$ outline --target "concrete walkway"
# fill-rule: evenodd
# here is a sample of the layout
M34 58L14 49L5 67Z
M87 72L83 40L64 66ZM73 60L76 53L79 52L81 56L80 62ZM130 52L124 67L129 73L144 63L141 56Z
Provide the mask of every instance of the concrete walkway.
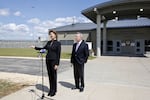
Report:
M58 91L56 96L52 97L52 98L47 96L48 88L48 79L49 78L45 77L45 86L44 84L46 98L43 100L149 100L150 98L150 58L139 57L101 57L94 60L88 62L85 67L85 90L82 94L77 90L71 90L71 87L74 87L73 72L73 70L71 69L62 73L58 74ZM28 87L10 95L3 98L0 100L40 100L40 97L42 93L41 90L41 83L40 81L35 83L35 85L31 86Z

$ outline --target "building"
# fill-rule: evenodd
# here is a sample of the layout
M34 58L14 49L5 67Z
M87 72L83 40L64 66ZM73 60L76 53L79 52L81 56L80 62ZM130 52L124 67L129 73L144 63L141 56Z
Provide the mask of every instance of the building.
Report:
M112 19L118 20L133 19L137 19L141 17L148 18L150 18L150 0L113 0L111 1L95 5L86 9L82 11L82 14L88 18L92 21L97 24L96 31L96 54L97 56L101 56L103 54L108 54L107 45L107 40L109 39L107 30L107 22L110 20L114 20ZM145 49L144 43L146 39L146 43L145 44L147 44L147 40L148 40L148 42L150 37L146 37L149 36L149 27L146 29L141 29L133 30L138 32L133 33L135 32L129 33L128 31L114 35L116 34L112 33L111 32L112 38L112 40L117 42L112 43L112 45L117 45L117 47L119 47L112 51L116 54L116 50L119 54L126 54L130 55L131 54L135 55L144 54ZM104 24L103 27L103 35L102 33L101 26L102 22ZM146 30L146 34L145 34L142 32ZM100 42L103 41L103 43ZM109 45L111 43L110 41Z
M135 20L131 20L113 21L109 21L107 24L107 45L106 50L107 48L107 54L104 55L142 55L146 53L150 52L150 20L148 19L140 18L142 19ZM56 28L53 30L56 30L59 34L58 38L62 45L62 51L65 52L71 52L72 46L72 45L74 42L74 37L77 31L78 32L82 32L85 40L92 43L92 48L94 53L96 54L96 24L92 23L77 23L75 24L69 25ZM101 41L101 44L102 48L100 49L103 49L103 41ZM103 23L101 26L101 27L103 31ZM142 45L141 42L139 45L139 41L142 41ZM136 41L131 41L133 39ZM143 40L140 39L143 38ZM140 48L139 46L140 44ZM103 35L103 32L102 33ZM103 55L103 52L102 53Z
M79 23L65 26L56 28L53 30L56 30L59 34L59 39L61 42L63 46L63 50L67 52L69 51L70 52L71 50L71 46L73 43L74 38L74 34L78 31L82 32L84 35L84 39L88 42L92 42L92 48L95 54L95 55L99 56L104 55L117 55L140 56L150 52L150 4L150 0L113 0L111 1L95 5L82 11L82 14L94 22L92 23Z

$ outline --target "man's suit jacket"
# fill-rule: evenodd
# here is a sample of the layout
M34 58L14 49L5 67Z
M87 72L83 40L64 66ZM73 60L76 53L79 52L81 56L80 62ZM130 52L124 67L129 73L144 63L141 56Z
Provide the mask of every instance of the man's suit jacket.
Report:
M41 48L42 47L35 47L36 50L46 49L47 51L46 59L51 60L55 60L56 61L56 65L59 65L60 60L61 46L60 42L59 42L56 40L55 39L52 43L52 41L48 41L46 45L45 46Z
M82 64L86 63L89 55L88 45L86 44L84 40L83 39L79 47L78 46L78 50L76 52L76 47L77 43L74 43L73 45L71 59L71 63L75 63Z

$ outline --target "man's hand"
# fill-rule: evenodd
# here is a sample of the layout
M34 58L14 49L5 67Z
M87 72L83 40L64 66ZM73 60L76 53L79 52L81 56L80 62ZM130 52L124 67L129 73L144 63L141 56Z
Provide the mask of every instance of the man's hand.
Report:
M72 67L74 65L71 63L70 67Z
M55 65L54 68L56 71L58 69L58 65Z

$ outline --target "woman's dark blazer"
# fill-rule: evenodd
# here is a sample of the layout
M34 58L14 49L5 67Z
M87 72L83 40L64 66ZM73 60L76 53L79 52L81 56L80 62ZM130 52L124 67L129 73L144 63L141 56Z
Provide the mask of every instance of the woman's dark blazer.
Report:
M52 43L52 41L48 41L47 43L43 48L39 47L35 47L36 50L46 49L47 51L46 59L51 60L55 60L56 61L56 65L59 65L60 59L61 47L61 43L56 40L55 39Z

